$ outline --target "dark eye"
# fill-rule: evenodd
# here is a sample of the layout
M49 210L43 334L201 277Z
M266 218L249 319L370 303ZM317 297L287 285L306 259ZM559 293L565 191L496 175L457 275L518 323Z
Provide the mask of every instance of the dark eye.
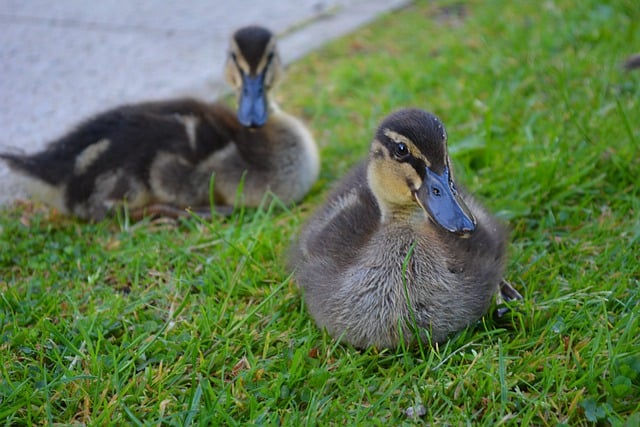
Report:
M395 149L395 153L397 157L401 158L407 156L409 153L407 146L403 143L396 143Z
M436 187L432 187L432 194L437 197L441 196L440 195L440 189Z

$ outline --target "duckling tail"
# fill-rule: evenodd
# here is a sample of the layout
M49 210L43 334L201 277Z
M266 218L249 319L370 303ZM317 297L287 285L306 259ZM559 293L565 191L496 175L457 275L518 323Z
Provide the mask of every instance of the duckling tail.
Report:
M29 169L29 161L28 157L16 154L6 153L0 153L0 158L4 160L12 170L25 171Z
M503 278L499 286L499 292L501 296L504 300L508 302L518 300L522 300L523 296L508 282Z
M42 165L35 156L22 155L4 152L5 153L0 153L0 159L4 160L10 168L15 171L44 181L51 184L57 184L49 172L47 174L47 168Z

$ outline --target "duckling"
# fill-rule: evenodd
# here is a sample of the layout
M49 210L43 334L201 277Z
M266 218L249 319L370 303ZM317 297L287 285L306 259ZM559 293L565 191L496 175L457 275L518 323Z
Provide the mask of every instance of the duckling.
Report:
M235 203L255 208L272 195L289 204L299 201L316 181L319 171L319 155L313 136L301 121L279 109L269 93L283 75L283 66L278 51L274 34L264 27L249 26L237 30L232 36L225 66L225 77L235 91L238 105L236 113L221 103L210 104L194 99L180 99L124 105L97 115L49 145L44 151L32 155L0 154L12 169L27 177L30 193L62 211L89 220L101 220L116 207L126 203L133 217L151 214L174 216L187 215L185 208L191 208L199 214L210 213L210 195L218 212L228 214Z
M329 196L325 205L307 222L290 251L289 265L304 296L309 312L319 326L327 329L330 335L356 347L396 348L400 343L430 338L432 343L442 342L446 337L478 320L487 310L497 290L507 300L523 298L502 277L506 258L507 236L506 229L469 194L456 186L447 147L447 134L441 121L433 114L417 109L404 109L388 115L380 125L371 144L368 159L354 168Z

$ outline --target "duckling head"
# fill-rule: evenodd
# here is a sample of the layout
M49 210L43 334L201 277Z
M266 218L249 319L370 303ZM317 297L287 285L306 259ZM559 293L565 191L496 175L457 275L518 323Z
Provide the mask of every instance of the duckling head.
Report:
M367 176L368 183L381 209L383 221L393 218L400 214L414 212L417 204L426 214L431 221L443 229L461 237L469 237L475 231L476 221L456 189L447 149L447 134L442 122L434 115L418 109L404 109L391 114L384 119L377 130L370 149Z
M275 84L282 73L282 63L277 50L275 35L267 29L257 26L248 26L240 29L235 32L231 40L225 68L225 77L235 90L238 101L238 120L244 127L255 128L263 126L267 122L269 111L268 92Z

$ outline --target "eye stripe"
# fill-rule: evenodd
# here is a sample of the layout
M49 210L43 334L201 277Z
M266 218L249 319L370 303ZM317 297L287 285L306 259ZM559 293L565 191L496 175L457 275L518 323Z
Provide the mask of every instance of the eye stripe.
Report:
M426 173L426 167L427 167L424 161L413 156L409 156L411 157L406 161L413 167L420 178L423 179Z
M242 55L238 56L235 52L231 51L229 55L232 61L241 75L244 76L251 73L251 71L246 71L249 66ZM271 66L274 61L275 55L276 55L274 51L272 51L265 55L263 62L264 62L264 66L260 67L264 80L264 76Z
M391 130L392 129L384 128L383 134L395 144L394 150L398 144L404 144L409 152L404 156L398 157L396 152L396 161L410 164L415 170L419 177L423 179L426 173L425 169L429 165L428 161L421 156L415 156L419 152L411 140L398 133Z
M243 77L246 73L241 64L240 63L240 58L238 58L238 56L235 52L231 52L230 55L231 59L236 67L237 70Z

